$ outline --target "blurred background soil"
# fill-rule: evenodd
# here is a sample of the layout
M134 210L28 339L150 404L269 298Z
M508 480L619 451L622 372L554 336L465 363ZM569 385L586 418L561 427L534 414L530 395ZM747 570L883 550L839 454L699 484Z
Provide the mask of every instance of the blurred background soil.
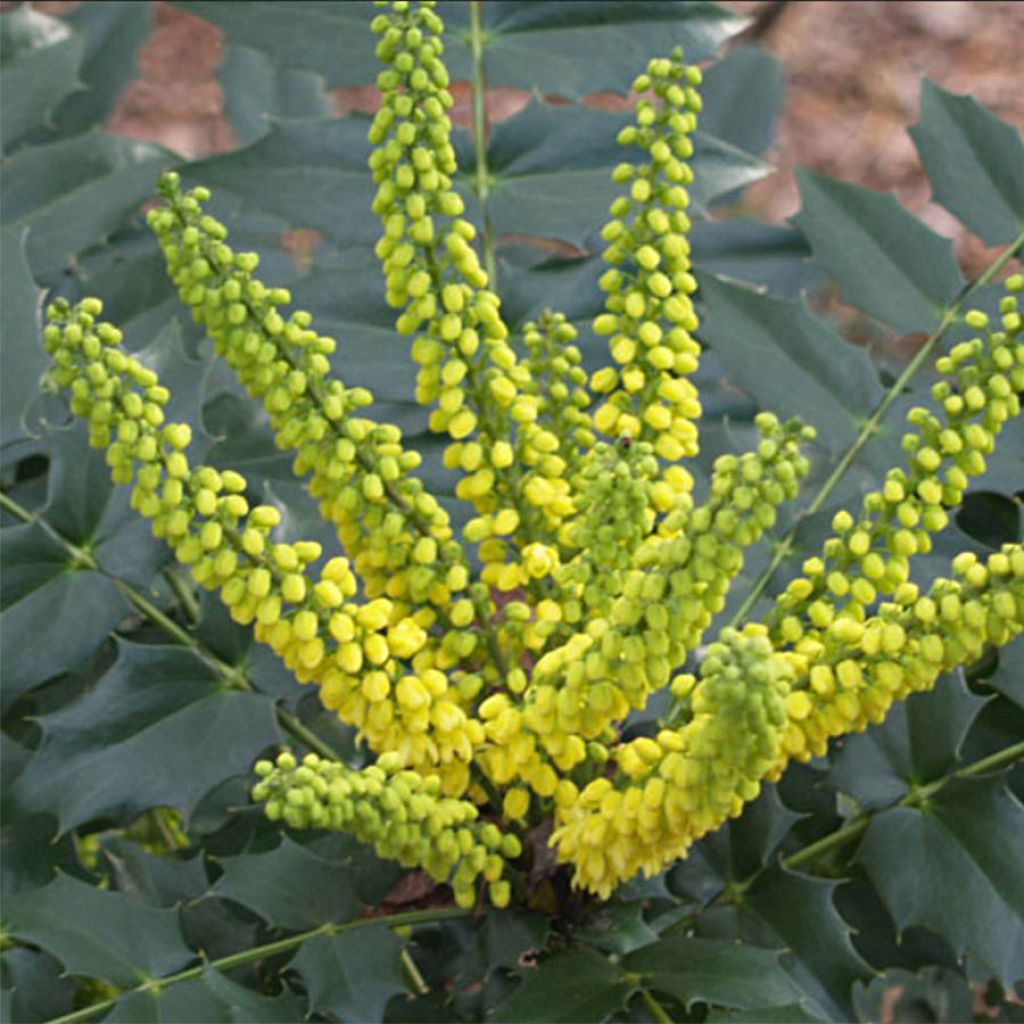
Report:
M967 273L978 272L990 254L944 211L929 202L929 188L905 128L916 120L920 81L925 75L952 92L969 92L1004 119L1024 127L1024 74L1021 70L1021 41L1024 37L1024 2L1009 0L724 0L725 5L755 19L737 45L756 40L783 62L787 89L775 142L767 157L779 171L748 189L746 204L751 213L768 221L782 222L800 207L792 169L799 163L859 185L896 191L901 201L938 231L956 239L957 254ZM237 143L223 113L222 97L216 74L222 51L220 30L200 18L163 3L156 3L153 37L139 54L139 76L125 93L108 127L124 135L155 141L191 158L231 148ZM337 89L332 95L339 112L353 109L372 110L376 100L374 89ZM509 116L526 102L518 90L496 89L488 99L491 117ZM468 86L457 82L455 120L468 122ZM76 0L36 0L36 8L58 15L76 6ZM622 98L606 95L590 98L596 106L621 107Z

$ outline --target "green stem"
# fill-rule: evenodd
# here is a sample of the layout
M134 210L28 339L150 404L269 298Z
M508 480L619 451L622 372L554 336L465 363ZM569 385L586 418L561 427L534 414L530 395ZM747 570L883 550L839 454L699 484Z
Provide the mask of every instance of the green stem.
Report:
M482 243L484 264L491 291L497 291L496 262L493 232L487 210L490 185L487 156L488 126L486 110L486 80L483 62L482 0L470 0L470 42L473 69L472 90L472 109L473 131L476 165L474 185L477 197L481 207L482 225Z
M672 1018L656 999L650 991L645 988L640 988L640 993L642 1000L653 1018L659 1024L673 1024Z
M402 970L408 987L413 994L419 996L428 994L430 989L414 961L407 947L403 947L401 953L401 960Z
M323 936L332 936L371 925L381 925L394 928L469 916L473 911L455 907L447 907L400 913L386 916L362 918L341 924L328 923L314 929L280 940L255 947L202 964L163 978L150 979L140 985L121 993L118 997L105 1000L50 1020L45 1024L74 1024L91 1020L115 1006L119 999L126 995L158 992L172 985L202 976L207 967L220 971L226 971L242 965L288 952L299 947L309 940Z
M796 868L815 861L822 855L857 839L866 831L875 814L892 809L919 806L955 778L970 778L1011 765L1024 758L1024 742L1019 742L938 779L927 785L910 791L894 805L863 813L836 831L782 859L781 864L788 869Z
M92 555L65 537L41 516L30 512L0 489L0 506L25 523L36 524L67 551L73 564L99 573L110 579L133 607L179 643L191 649L212 667L231 688L253 693L255 687L242 670L224 661L155 605L131 584L107 571ZM281 727L294 738L322 756L332 760L340 760L339 755L327 744L313 733L296 717L279 706L275 706L275 714Z
M191 588L184 582L179 574L173 568L169 567L164 570L164 576L173 591L180 606L190 625L193 626L198 622L200 615L199 605Z
M734 627L744 620L765 589L777 569L792 552L796 535L804 520L820 511L828 498L850 468L863 448L874 435L891 406L904 391L911 380L930 357L949 329L956 323L965 304L977 290L991 282L994 278L1024 245L1024 229L1008 248L973 282L962 289L958 297L945 311L938 325L890 388L807 507L803 509L790 529L776 546L771 559L732 618L730 625Z

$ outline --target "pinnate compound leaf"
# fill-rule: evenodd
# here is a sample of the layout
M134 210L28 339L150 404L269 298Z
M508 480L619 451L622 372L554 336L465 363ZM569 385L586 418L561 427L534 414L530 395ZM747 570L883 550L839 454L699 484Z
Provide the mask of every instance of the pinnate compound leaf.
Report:
M211 890L211 894L231 899L253 910L271 924L295 930L311 929L326 923L342 923L354 917L360 909L359 901L343 865L322 858L286 837L275 850L258 854L249 853L223 861L224 873Z
M4 706L39 683L64 672L86 669L100 645L131 608L112 577L93 569L39 523L9 527L0 533L0 545L5 569L0 585L0 631L4 645ZM158 568L170 557L165 545L151 537L148 525L131 509L127 489L113 487L103 453L89 448L81 428L53 432L48 441L51 463L47 503L41 518L66 541L84 551L101 566L115 566L120 578L147 588Z
M856 858L864 866L900 930L916 925L930 928L947 940L958 953L965 953L987 967L1007 987L1021 979L1024 962L1024 874L1020 870L1020 852L1024 847L1024 806L1007 790L1002 776L976 779L954 779L919 806L896 807L874 815Z
M53 18L26 4L0 16L0 93L3 97L3 116L0 120L0 148L9 153L23 140L49 125L51 114L62 99L79 88L78 70L84 47L81 37L60 19Z
M839 790L850 795L864 808L886 807L905 797L912 787L933 781L955 768L960 759L960 749L969 728L986 702L968 691L961 670L941 678L932 692L912 695L891 708L884 722L863 733L846 738L829 778Z
M403 942L384 925L370 925L335 935L318 937L303 944L292 965L302 977L307 988L310 1010L330 1014L342 1020L381 1022L388 1000L394 995L405 991L400 958Z
M66 973L98 978L118 987L130 987L181 968L195 955L184 943L175 911L150 908L123 894L103 891L60 874L46 887L8 897L3 910L5 930L13 936L41 947L63 962Z
M714 352L721 358L732 381L752 395L762 407L786 416L797 415L817 429L819 442L833 452L841 451L852 441L885 392L865 351L853 346L807 309L803 302L776 298L750 287L709 274L699 276L701 298L708 312L702 331Z
M39 719L44 732L43 744L18 781L15 794L24 807L55 813L62 831L99 816L113 816L124 823L154 806L172 806L188 814L204 794L228 775L245 773L264 747L280 740L270 700L259 695L228 690L214 671L189 649L176 646L149 646L120 641L118 660L87 694L69 706Z
M25 411L38 393L40 378L47 364L47 358L39 339L39 320L41 293L36 287L25 259L23 238L13 231L4 230L0 235L0 334L3 340L0 350L0 443L9 444L27 435Z
M1024 145L1019 131L1013 125L999 119L973 98L949 93L925 78L921 87L920 119L909 131L933 188L933 198L977 234L990 246L1011 242L1024 225Z
M802 200L801 211L790 220L806 235L817 259L839 284L843 299L903 333L928 332L936 328L945 307L955 298L965 283L955 262L951 241L938 235L902 207L893 195L866 189L800 168L796 171Z
M169 986L162 990L134 992L122 997L105 1021L129 1024L180 1024L184 1021L201 1021L208 1024L298 1024L307 1018L301 1000L288 990L274 996L264 995L231 980L208 965L200 977Z

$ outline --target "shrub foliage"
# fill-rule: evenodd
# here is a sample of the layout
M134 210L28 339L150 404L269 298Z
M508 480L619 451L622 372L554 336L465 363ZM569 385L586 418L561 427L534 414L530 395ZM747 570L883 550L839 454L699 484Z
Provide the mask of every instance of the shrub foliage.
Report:
M148 30L150 4L86 5L61 22L24 7L3 15L4 158L3 307L4 1006L10 1020L396 1020L873 1019L886 986L900 983L901 1014L967 1015L980 985L995 1015L1013 1014L1003 995L1024 977L1024 893L1018 880L1024 597L1021 275L1002 273L1024 243L1024 150L1018 133L973 101L925 84L913 139L939 202L997 251L978 280L963 281L950 245L888 197L804 171L795 230L767 229L737 216L729 197L759 175L777 98L777 67L760 51L740 49L701 72L673 49L704 64L743 22L712 4L506 3L466 4L183 4L225 30L222 87L240 148L196 163L101 131ZM877 366L794 295L825 277L879 330L924 336L905 367ZM332 116L325 88L376 81L382 93L376 116ZM488 126L484 83L530 91L521 112ZM451 128L449 78L471 79L472 133ZM637 93L631 112L612 114L580 102L595 89ZM158 173L160 203L140 216Z

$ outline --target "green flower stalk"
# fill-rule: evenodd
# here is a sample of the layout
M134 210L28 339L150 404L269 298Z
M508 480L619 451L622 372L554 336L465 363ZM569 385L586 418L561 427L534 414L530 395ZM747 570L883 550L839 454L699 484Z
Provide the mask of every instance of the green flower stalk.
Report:
M575 884L604 897L637 872L657 873L750 802L790 762L826 753L829 740L883 719L891 705L1024 631L1024 549L1015 543L981 561L966 552L925 592L912 582L913 558L926 552L990 454L1004 422L1020 413L1024 356L1018 300L1024 274L1009 277L997 326L975 311L964 319L979 334L938 359L932 407L911 410L905 460L854 515L840 511L819 556L807 560L762 622L725 630L700 649L745 559L807 476L809 427L761 412L755 449L715 461L707 498L698 504L685 460L697 451L700 401L690 377L699 360L686 212L700 73L674 52L635 79L636 117L618 138L631 156L612 175L627 190L613 201L605 230L604 308L593 328L608 339L611 362L587 379L573 326L549 311L513 340L473 245L476 235L451 184L456 171L440 18L432 4L397 2L374 19L383 100L369 130L386 295L419 368L415 397L431 409L430 426L449 439L444 462L462 473L457 492L474 510L461 539L416 472L420 460L395 427L369 418L372 395L331 375L335 345L285 291L257 279L257 256L231 250L225 227L203 210L210 194L166 174L158 187L164 204L148 215L180 297L252 397L263 402L279 444L337 532L341 548L315 573L319 544L276 542L277 510L249 504L241 474L189 465L190 428L164 420L169 394L152 371L121 350L118 328L99 321L100 300L51 304L44 334L53 386L65 390L119 484L132 485L132 504L205 588L217 591L237 622L245 624L363 740L377 761L361 771L313 755L258 762L253 797L274 821L351 832L386 856L451 884L459 906L474 906L484 886L497 907L511 900L508 868L524 851L513 830L548 826L557 861L571 865ZM625 719L667 686L673 702L656 735L623 741Z

